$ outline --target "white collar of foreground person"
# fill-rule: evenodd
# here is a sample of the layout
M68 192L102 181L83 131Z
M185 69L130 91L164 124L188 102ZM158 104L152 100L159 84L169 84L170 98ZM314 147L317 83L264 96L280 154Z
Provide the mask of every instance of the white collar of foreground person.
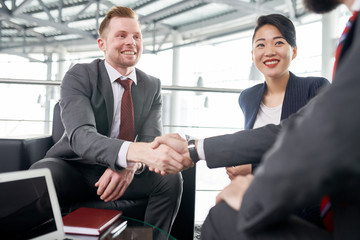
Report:
M360 9L360 0L354 0L353 5L352 3L351 10L354 11L359 11Z

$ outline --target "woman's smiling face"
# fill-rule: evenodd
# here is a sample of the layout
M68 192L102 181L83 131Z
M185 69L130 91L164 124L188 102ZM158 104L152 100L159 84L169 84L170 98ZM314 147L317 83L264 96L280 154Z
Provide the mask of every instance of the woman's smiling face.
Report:
M290 74L288 69L292 60L296 57L297 51L297 47L292 47L285 39L280 32L274 25L266 24L257 30L254 36L253 45L252 55L252 59L258 69L265 77L265 79L276 79L280 78L286 74Z

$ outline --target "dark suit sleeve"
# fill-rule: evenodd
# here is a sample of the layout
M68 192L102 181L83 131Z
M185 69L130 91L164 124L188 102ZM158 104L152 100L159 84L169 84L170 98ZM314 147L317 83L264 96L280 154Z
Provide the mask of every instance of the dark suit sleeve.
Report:
M296 210L314 201L319 201L324 194L342 196L344 192L349 192L350 186L356 185L359 190L360 176L360 153L359 142L360 130L359 126L360 120L360 68L356 66L360 61L360 41L353 41L353 45L349 49L339 65L332 85L313 99L306 107L299 111L303 114L299 115L284 128L274 146L266 155L261 166L256 173L253 181L245 195L238 216L238 228L253 231L266 226L288 216ZM360 29L358 25L357 35L355 39L359 39Z
M225 135L212 137L204 139L204 149L207 166L210 168L225 167L238 165L252 163L259 163L263 155L274 143L279 132L283 125L276 125L270 124L260 128L240 131L233 134L229 134Z

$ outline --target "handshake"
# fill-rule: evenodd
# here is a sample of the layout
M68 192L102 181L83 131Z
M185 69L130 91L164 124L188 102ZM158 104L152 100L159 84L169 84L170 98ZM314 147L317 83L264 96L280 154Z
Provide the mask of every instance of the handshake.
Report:
M142 162L148 166L150 170L162 175L170 174L174 174L191 167L195 164L192 162L188 149L188 142L178 134L172 133L174 134L168 134L155 138L153 142L147 143L138 142L130 144L127 155L127 161L130 163Z

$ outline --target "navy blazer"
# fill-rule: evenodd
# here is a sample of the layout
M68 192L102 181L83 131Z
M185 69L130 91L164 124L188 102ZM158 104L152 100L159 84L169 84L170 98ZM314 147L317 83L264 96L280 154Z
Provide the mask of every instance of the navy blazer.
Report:
M314 97L324 85L328 85L330 84L328 80L322 77L299 77L290 72L290 75L286 89L282 107L281 117L280 119L282 120L288 117L292 114L296 112L307 103L310 99ZM239 104L244 114L245 120L245 129L252 129L254 125L260 106L262 99L266 89L266 82L259 84L252 87L248 88L241 92L239 99Z

